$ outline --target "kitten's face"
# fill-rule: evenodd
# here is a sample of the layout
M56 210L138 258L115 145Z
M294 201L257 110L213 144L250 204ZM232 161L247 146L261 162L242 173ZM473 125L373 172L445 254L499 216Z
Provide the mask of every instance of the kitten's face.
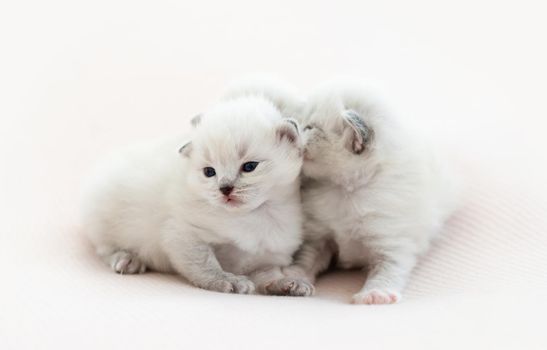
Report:
M322 179L337 182L348 179L361 177L363 170L363 159L368 157L372 149L373 131L355 111L347 110L335 115L325 117L324 115L310 114L303 129L303 138L305 143L303 172L304 176L315 179Z
M276 110L262 102L245 101L245 103L221 109L221 116L205 114L203 123L198 126L196 135L191 144L189 182L192 189L214 206L224 208L230 211L252 211L274 196L284 186L290 186L297 180L302 164L300 140L297 126L291 121L283 120Z

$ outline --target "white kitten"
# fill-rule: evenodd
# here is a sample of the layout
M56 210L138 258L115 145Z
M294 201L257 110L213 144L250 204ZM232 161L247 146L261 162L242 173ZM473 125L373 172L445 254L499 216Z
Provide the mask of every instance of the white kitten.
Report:
M195 285L205 289L223 292L250 293L256 289L262 294L308 295L313 287L302 280L284 277L279 268L291 264L293 254L301 243L301 207L299 191L299 175L302 163L302 146L297 124L294 120L283 118L272 102L257 96L246 96L223 101L205 114L193 120L194 127L190 143L176 140L124 152L111 160L101 172L87 192L84 214L84 225L99 254L117 273L143 273L147 267L154 270L179 273Z
M420 254L425 252L431 241L455 207L457 191L450 172L446 171L420 139L404 129L398 121L382 113L371 104L370 97L361 87L347 84L328 84L311 96L303 118L305 145L303 172L304 176L302 192L306 220L304 228L305 242L295 257L295 264L284 271L288 276L308 278L312 283L319 273L327 269L333 257L337 255L337 265L343 268L366 267L367 279L361 291L354 295L353 303L378 304L393 303L400 300L403 287Z

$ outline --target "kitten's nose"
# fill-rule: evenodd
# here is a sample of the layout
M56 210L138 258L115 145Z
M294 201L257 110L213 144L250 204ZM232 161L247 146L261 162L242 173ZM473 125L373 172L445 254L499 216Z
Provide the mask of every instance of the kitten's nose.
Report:
M221 193L222 193L226 196L227 196L232 192L234 187L232 186L222 186L224 187L220 187L220 189L219 189Z

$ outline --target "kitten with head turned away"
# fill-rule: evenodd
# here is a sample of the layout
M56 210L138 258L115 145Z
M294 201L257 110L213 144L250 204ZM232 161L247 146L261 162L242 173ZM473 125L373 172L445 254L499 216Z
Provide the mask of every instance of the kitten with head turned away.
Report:
M458 202L459 182L442 157L438 156L423 138L410 130L395 116L385 112L366 88L353 82L339 81L329 83L315 90L309 97L304 112L300 115L305 142L302 191L305 220L304 228L305 242L296 255L294 264L285 270L287 276L306 279L310 283L334 261L340 268L362 268L367 276L363 288L354 295L352 301L357 304L389 304L398 302L407 280L419 257L427 251L431 241L440 231L444 223L456 208Z
M316 89L305 100L296 94L294 89L279 81L259 78L246 80L237 90L257 93L268 97L281 108L291 112L301 123L304 142L304 159L301 188L304 214L304 243L296 254L294 263L282 271L289 277L300 279L313 283L317 276L334 263L341 268L361 268L366 276L365 286L352 297L355 304L389 304L398 302L407 280L419 257L427 251L431 241L440 231L445 221L457 207L459 195L459 182L447 163L418 132L410 130L398 116L386 112L370 89L354 81L340 80L325 84Z

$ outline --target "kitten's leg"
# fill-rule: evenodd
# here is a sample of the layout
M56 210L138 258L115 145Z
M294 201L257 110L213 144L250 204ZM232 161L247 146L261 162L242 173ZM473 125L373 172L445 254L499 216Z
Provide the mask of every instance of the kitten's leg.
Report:
M286 277L282 272L280 267L272 267L252 273L250 277L257 286L257 291L261 294L287 296L311 296L314 291L313 285L303 278L293 277Z
M317 275L324 271L328 268L334 254L334 247L327 239L321 239L323 240L305 241L297 253L296 253L294 261L292 265L283 269L283 273L288 277L297 278L303 278L310 283L314 283Z
M401 255L394 254L378 260L372 263L368 272L368 275L362 290L353 296L353 303L358 304L387 304L396 303L402 299L401 293L405 285L409 275L416 262L416 258L407 254Z
M195 240L181 239L174 239L164 245L166 251L174 270L186 278L194 285L204 289L226 293L249 294L253 293L255 289L254 283L245 276L239 276L224 271L220 265L211 247L207 244Z

